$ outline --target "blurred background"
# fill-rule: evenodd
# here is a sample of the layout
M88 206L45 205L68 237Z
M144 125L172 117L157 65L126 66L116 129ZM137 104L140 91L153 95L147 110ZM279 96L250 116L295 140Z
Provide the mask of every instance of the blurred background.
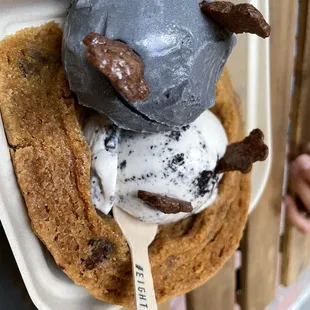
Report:
M7 310L35 310L36 308L31 301L21 277L10 247L0 222L0 288L0 309Z

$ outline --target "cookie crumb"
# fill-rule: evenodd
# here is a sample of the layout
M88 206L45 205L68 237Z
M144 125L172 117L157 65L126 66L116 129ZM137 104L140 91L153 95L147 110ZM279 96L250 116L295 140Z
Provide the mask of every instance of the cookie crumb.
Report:
M174 156L173 157L168 163L168 168L169 168L173 171L177 171L179 168L185 164L185 158L184 153L179 153Z
M179 131L171 131L168 136L170 138L173 140L179 141L181 136L181 132ZM187 130L182 130L185 131Z

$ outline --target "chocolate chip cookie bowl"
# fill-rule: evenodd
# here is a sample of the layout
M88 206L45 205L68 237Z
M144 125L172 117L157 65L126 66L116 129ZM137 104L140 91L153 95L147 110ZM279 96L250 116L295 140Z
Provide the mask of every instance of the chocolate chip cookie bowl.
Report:
M134 298L129 248L110 211L112 204L121 205L128 212L142 220L161 224L157 235L149 250L157 301L161 303L175 296L183 294L204 283L218 271L238 247L246 221L250 195L250 177L247 173L254 161L265 159L267 155L261 132L255 131L245 140L239 110L239 100L233 89L228 72L225 68L217 82L215 92L215 106L188 124L173 124L159 120L145 126L146 132L127 131L127 127L135 125L129 117L122 129L116 128L107 116L99 116L94 111L80 106L80 92L70 90L62 59L63 33L54 22L41 27L22 30L0 43L0 109L18 182L25 201L33 231L52 255L57 265L78 285L82 285L97 298L107 302L133 308ZM212 121L216 129L220 123L224 133L217 134L217 129L209 135L222 138L223 143L212 156L208 149L213 148L209 136L205 137L198 132L206 126L213 129ZM192 168L186 149L196 147L202 152ZM174 193L185 184L192 184L191 189L180 196ZM163 166L156 166L157 176L150 169L159 159ZM195 169L202 160L198 175L190 173L191 169ZM157 190L155 185L162 189L169 184L169 193ZM100 141L104 144L103 154L98 146ZM158 132L155 128L163 125L165 130ZM154 143L149 139L150 135L157 135ZM105 162L95 163L102 155ZM116 165L113 159L116 152L118 157ZM120 147L116 150L112 143L117 143ZM148 168L144 173L140 172L141 168ZM135 195L128 194L128 187ZM130 146L123 142L133 141ZM120 99L128 98L125 93ZM245 153L251 153L250 159ZM108 175L108 182L103 178ZM200 138L195 140L197 134Z

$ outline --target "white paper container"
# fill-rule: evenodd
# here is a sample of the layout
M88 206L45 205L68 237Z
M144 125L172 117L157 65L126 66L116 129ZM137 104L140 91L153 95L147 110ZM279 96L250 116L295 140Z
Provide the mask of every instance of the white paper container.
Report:
M115 310L120 308L99 301L90 295L84 288L77 286L58 269L50 256L42 247L38 240L31 231L27 214L15 177L9 153L1 119L0 120L0 218L6 233L16 260L29 293L37 308L41 310ZM267 144L271 147L270 116L269 61L269 41L258 38L254 36L242 35L229 61L229 67L235 88L242 100L246 133L258 127L263 130ZM7 35L25 27L36 26L53 19L62 25L64 15L70 1L66 0L0 0L0 39ZM270 168L271 155L268 160L262 163L255 164L252 176L252 190L251 211L263 192L268 176ZM250 2L258 7L268 19L268 0L254 0Z
M259 128L265 133L265 141L270 151L267 161L255 163L252 173L252 179L251 202L249 212L253 211L263 192L267 182L270 170L272 153L271 144L271 119L270 96L270 52L269 39L264 40L254 35L243 34L245 35L238 35L238 42L228 62L228 66L232 79L234 87L241 99L242 105L243 118L245 123L245 133L247 134L255 128ZM252 4L260 10L268 22L269 18L269 0L253 0L249 1L239 0L233 0L232 2L237 3L248 2Z

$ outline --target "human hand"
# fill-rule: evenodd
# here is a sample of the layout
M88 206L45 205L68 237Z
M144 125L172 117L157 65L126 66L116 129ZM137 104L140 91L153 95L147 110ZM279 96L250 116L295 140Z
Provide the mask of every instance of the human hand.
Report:
M301 155L297 157L295 161L291 165L290 169L291 187L292 191L296 194L297 199L294 199L292 196L288 195L284 198L287 206L287 214L289 219L292 224L296 226L301 232L308 233L310 232L310 154L310 143L308 143L307 148L307 153Z

